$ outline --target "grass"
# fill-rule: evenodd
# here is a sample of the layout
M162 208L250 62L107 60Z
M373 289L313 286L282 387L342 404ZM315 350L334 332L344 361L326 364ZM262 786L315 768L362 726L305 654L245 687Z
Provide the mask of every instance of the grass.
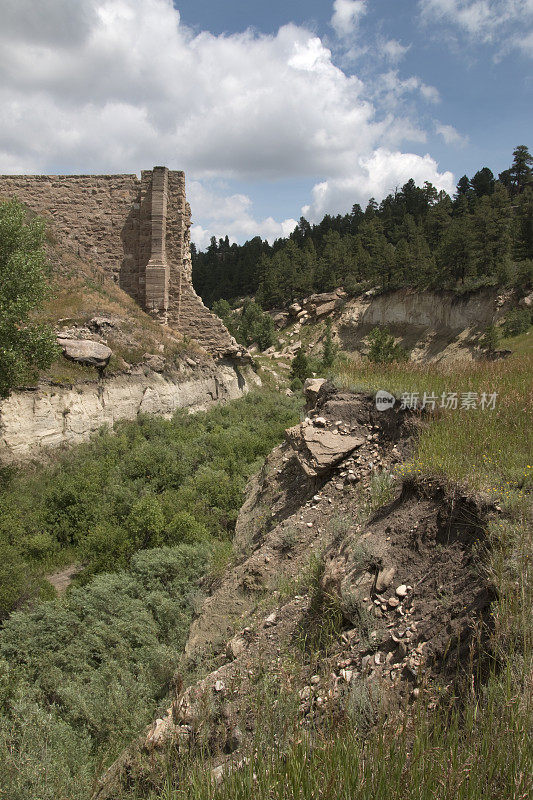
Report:
M434 720L419 707L405 727L395 730L385 726L376 730L364 741L349 727L318 741L300 732L288 748L259 747L257 754L236 771L229 774L220 786L215 785L198 765L181 774L181 787L171 787L152 795L151 800L250 800L343 800L433 800L437 798L458 798L462 800L521 800L530 796L533 763L530 737L526 728L530 707L521 707L519 698L515 696L502 712L499 702L490 699L483 712L472 706L463 718L453 714ZM506 748L497 747L498 737L505 737Z
M403 393L435 394L439 399L442 393L457 392L461 406L461 393L497 393L495 410L466 409L430 411L431 423L421 433L416 456L405 467L404 472L437 476L467 484L472 488L503 498L515 491L519 493L532 487L533 419L532 409L533 389L531 378L533 371L533 353L531 348L525 353L515 355L503 361L470 362L457 364L405 364L375 365L370 363L342 365L336 377L339 386L356 391L373 392L383 388L400 398Z

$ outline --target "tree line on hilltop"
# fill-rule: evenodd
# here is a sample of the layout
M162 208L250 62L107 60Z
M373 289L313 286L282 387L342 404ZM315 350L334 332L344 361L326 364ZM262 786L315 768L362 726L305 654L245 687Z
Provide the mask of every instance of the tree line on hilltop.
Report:
M282 306L311 293L329 291L341 285L352 295L377 285L385 289L408 287L468 291L491 285L530 284L533 274L533 158L525 145L514 149L512 166L495 177L489 167L483 167L471 178L465 175L459 181L453 198L426 181L421 188L411 178L401 189L389 194L379 205L372 197L364 210L356 203L346 215L326 215L320 223L311 225L303 216L291 234L270 244L257 236L242 245L230 244L228 236L218 240L213 236L206 252L199 252L192 244L193 282L196 290L209 306L218 300L254 295L263 308Z

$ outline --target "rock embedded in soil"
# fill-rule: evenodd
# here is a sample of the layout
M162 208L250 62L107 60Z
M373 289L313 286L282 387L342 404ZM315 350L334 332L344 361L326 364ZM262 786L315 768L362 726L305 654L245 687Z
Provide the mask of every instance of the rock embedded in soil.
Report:
M384 568L379 571L376 581L376 585L375 588L377 593L380 593L386 590L390 585L394 577L396 571L395 567L390 567L388 568Z
M236 659L244 650L246 646L246 642L242 637L236 636L227 643L226 650L226 657L231 660Z
M91 340L62 338L58 337L57 342L62 349L64 357L72 361L85 365L94 366L101 369L105 368L108 364L112 354L112 350L105 345Z
M326 382L326 380L322 378L307 378L304 384L304 390L305 396L309 406L314 406L318 397L321 388Z
M346 436L340 437L325 429L318 429L313 425L304 423L285 430L286 439L297 453L300 465L307 474L312 475L324 474L343 461L357 448L364 444L364 439L359 436Z

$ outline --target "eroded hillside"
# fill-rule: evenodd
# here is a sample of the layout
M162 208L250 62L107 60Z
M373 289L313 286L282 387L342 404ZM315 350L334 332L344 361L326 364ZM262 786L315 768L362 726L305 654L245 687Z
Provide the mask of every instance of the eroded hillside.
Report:
M236 563L207 598L191 628L171 704L146 733L106 774L94 798L119 798L127 787L143 794L159 784L170 755L177 765L201 751L216 779L246 766L266 711L257 696L265 681L271 684L274 697L291 696L294 726L319 738L331 723L354 718L354 703L361 702L359 724L366 726L406 711L416 703L434 707L455 695L462 671L473 658L482 677L490 656L487 644L492 628L490 611L496 588L481 566L488 544L487 527L497 513L494 505L437 480L408 480L396 485L387 476L408 457L422 420L407 412L377 412L372 397L339 391L324 383L308 416L301 424L286 431L286 442L272 452L262 470L251 482L236 526ZM186 687L182 676L211 669L208 674Z

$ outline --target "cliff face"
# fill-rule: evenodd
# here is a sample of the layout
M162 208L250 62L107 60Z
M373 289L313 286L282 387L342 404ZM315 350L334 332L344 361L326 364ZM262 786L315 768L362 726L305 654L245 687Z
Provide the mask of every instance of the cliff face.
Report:
M16 392L0 405L0 462L9 463L39 456L48 449L78 444L86 440L104 425L111 426L119 420L132 420L142 413L157 414L169 419L179 407L194 411L204 410L214 403L226 402L244 394L260 381L251 369L240 369L228 362L188 368L165 375L143 368L131 373L109 378L103 381L82 383L72 387L41 386L36 389Z
M506 298L498 296L494 291L486 290L462 296L449 292L413 292L405 289L376 296L362 296L346 302L336 326L344 350L358 351L364 338L374 326L388 327L391 332L410 353L413 360L439 360L443 358L474 358L480 334L487 326L496 321L504 310Z

